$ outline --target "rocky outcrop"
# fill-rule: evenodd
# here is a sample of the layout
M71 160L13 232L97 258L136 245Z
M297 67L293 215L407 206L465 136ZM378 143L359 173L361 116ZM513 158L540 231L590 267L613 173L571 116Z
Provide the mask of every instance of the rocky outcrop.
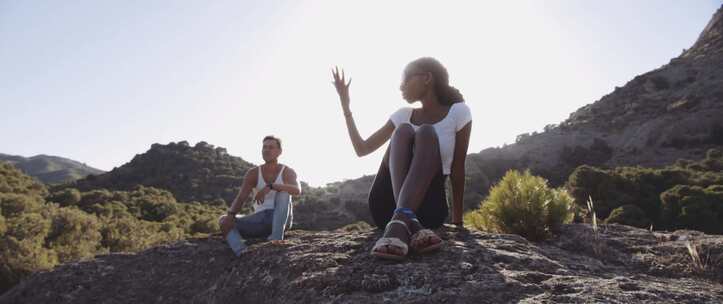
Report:
M115 254L100 256L91 261L63 265L50 272L37 273L0 297L0 303L353 303L593 303L717 303L723 300L723 237L688 231L661 233L618 225L600 226L597 233L588 225L574 224L564 226L558 238L535 244L515 235L492 234L463 230L449 226L439 230L447 245L439 252L421 256L411 256L405 263L376 260L368 254L380 231L343 229L327 232L291 231L287 240L279 243L258 242L239 258L234 257L221 238L196 239L154 248L137 254ZM693 262L687 248L688 243L697 250L701 258L699 263Z

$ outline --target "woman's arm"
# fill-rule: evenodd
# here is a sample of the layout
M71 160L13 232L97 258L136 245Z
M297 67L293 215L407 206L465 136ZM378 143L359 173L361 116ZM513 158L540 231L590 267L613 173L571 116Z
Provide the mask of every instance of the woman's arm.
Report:
M355 123L350 107L349 87L351 82L351 77L348 82L346 82L344 72L339 73L338 68L335 68L332 72L334 79L334 84L338 94L339 94L342 108L344 114L349 136L357 156L361 157L375 151L389 139L394 129L393 123L389 121L366 140L361 137Z
M461 225L463 221L463 198L465 183L465 163L471 131L472 122L470 122L457 132L455 138L455 146L453 160L451 170L451 179L453 199L453 204L452 223L454 224Z
M360 135L356 127L353 117L350 115L346 117L346 123L349 135L356 153L360 157L367 155L375 151L386 142L390 138L392 133L394 130L394 124L390 121L386 121L388 122L364 141Z

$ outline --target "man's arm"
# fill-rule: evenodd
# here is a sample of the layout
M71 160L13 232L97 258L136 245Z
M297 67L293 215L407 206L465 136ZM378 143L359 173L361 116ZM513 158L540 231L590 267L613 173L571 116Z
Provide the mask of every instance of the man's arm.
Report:
M258 171L255 166L255 168L248 170L245 174L241 189L232 203L228 210L228 214L237 214L240 210L243 204L247 199L257 181L258 175Z
M282 178L283 184L276 184L278 183L272 184L273 190L286 192L292 195L300 195L301 191L297 178L296 172L292 168L287 167L283 174Z

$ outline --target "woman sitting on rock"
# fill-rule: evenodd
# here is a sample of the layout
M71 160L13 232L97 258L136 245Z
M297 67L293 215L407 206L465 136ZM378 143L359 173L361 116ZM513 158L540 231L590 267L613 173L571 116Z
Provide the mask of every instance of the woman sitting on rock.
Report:
M445 192L445 178L451 174L453 201L452 224L462 225L462 213L466 155L471 131L471 114L459 91L450 85L446 68L434 58L424 57L409 63L405 69L400 87L403 98L409 103L421 102L421 108L404 107L392 114L386 124L368 138L363 140L357 129L350 108L349 88L351 77L347 83L343 69L340 74L338 68L333 69L334 84L339 95L350 138L356 153L360 157L375 151L391 138L390 142L369 194L369 205L372 217L378 227L385 227L383 237L377 241L370 254L381 258L399 260L404 259L410 249L419 253L431 251L442 247L442 239L430 229L440 227L449 214Z

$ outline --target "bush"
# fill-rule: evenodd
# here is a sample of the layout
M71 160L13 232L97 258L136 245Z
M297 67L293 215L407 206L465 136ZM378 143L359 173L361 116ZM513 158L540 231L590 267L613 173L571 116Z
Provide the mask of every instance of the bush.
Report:
M50 249L53 249L56 253L60 262L64 262L85 259L93 257L99 249L101 237L99 230L100 226L95 216L86 213L77 209L67 208L60 208L51 215L52 219L51 229L45 241Z
M466 220L473 228L495 232L518 234L530 240L535 241L547 238L558 229L561 224L570 222L573 218L573 198L563 189L549 189L546 179L534 176L528 170L523 173L513 170L507 172L500 182L490 190L489 196L482 204L481 209L467 213Z
M143 250L153 244L152 237L153 237L151 229L149 229L147 222L141 221L131 217L123 217L125 218L110 219L106 222L101 230L102 239L101 244L112 252L130 252Z
M212 233L220 231L220 227L217 219L212 217L208 217L199 220L195 222L191 225L191 233L201 233L205 234Z
M95 204L101 204L113 200L113 194L109 191L105 189L101 189L99 190L94 190L87 192L83 193L79 202L79 206L84 209Z
M587 166L581 166L575 169L569 177L567 186L574 198L577 205L584 206L589 196L595 201L596 213L602 220L612 216L611 212L617 208L627 205L635 205L642 213L637 220L619 213L609 222L617 222L624 220L634 226L647 227L643 222L650 221L656 229L695 229L710 233L720 233L721 229L713 223L721 212L716 194L723 183L723 154L718 150L712 149L707 152L705 159L699 161L681 160L676 161L675 165L659 169L638 167L620 167L612 169L603 169ZM624 213L635 212L629 206L620 210L629 209Z
M7 228L5 218L0 214L0 237L4 236L5 232L6 234Z
M120 202L113 201L102 204L95 204L83 210L99 217L104 217L117 218L127 216L131 216L126 205Z
M35 240L19 240L13 237L5 236L0 239L0 260L2 260L2 265L0 265L0 292L3 292L16 284L23 278L34 272L42 270L48 270L57 264L57 259L52 251L43 247L43 243Z
M48 232L50 227L50 221L39 214L35 213L23 213L11 218L6 219L7 231L0 238L0 278L0 292L3 292L19 282L19 280L33 272L41 270L47 270L57 264L57 258L54 252L44 247L44 239Z
M652 222L648 219L643 210L636 205L628 204L619 207L613 210L604 222L607 224L615 223L620 224L642 228L649 228Z
M708 233L723 234L723 199L723 187L716 185L705 188L694 186L678 185L668 190L661 194L661 198L663 206L662 219L667 226L673 229L694 229Z
M619 189L625 188L622 185L623 181L618 176L611 174L605 170L590 166L582 165L575 169L568 179L567 187L579 207L586 208L586 203L589 197L592 197L595 203L595 210L598 217L602 218L606 218L612 210L622 205L622 200L618 196L620 193Z
M35 195L45 197L48 191L45 186L37 182L31 177L24 174L12 165L8 163L0 161L0 193L11 193L18 194Z
M41 197L19 194L10 194L0 193L0 210L4 217L9 218L17 216L24 213L31 213L38 212L42 209L43 203Z
M61 206L69 206L78 205L81 199L81 193L77 189L71 188L66 189L54 192L48 199L49 200L57 203Z
M142 220L158 222L162 221L168 217L177 213L178 211L177 203L173 202L161 202L157 201L143 200L141 207Z
M43 215L36 213L24 213L14 217L7 219L7 226L6 237L11 237L20 240L34 240L42 244L50 228L50 221Z

